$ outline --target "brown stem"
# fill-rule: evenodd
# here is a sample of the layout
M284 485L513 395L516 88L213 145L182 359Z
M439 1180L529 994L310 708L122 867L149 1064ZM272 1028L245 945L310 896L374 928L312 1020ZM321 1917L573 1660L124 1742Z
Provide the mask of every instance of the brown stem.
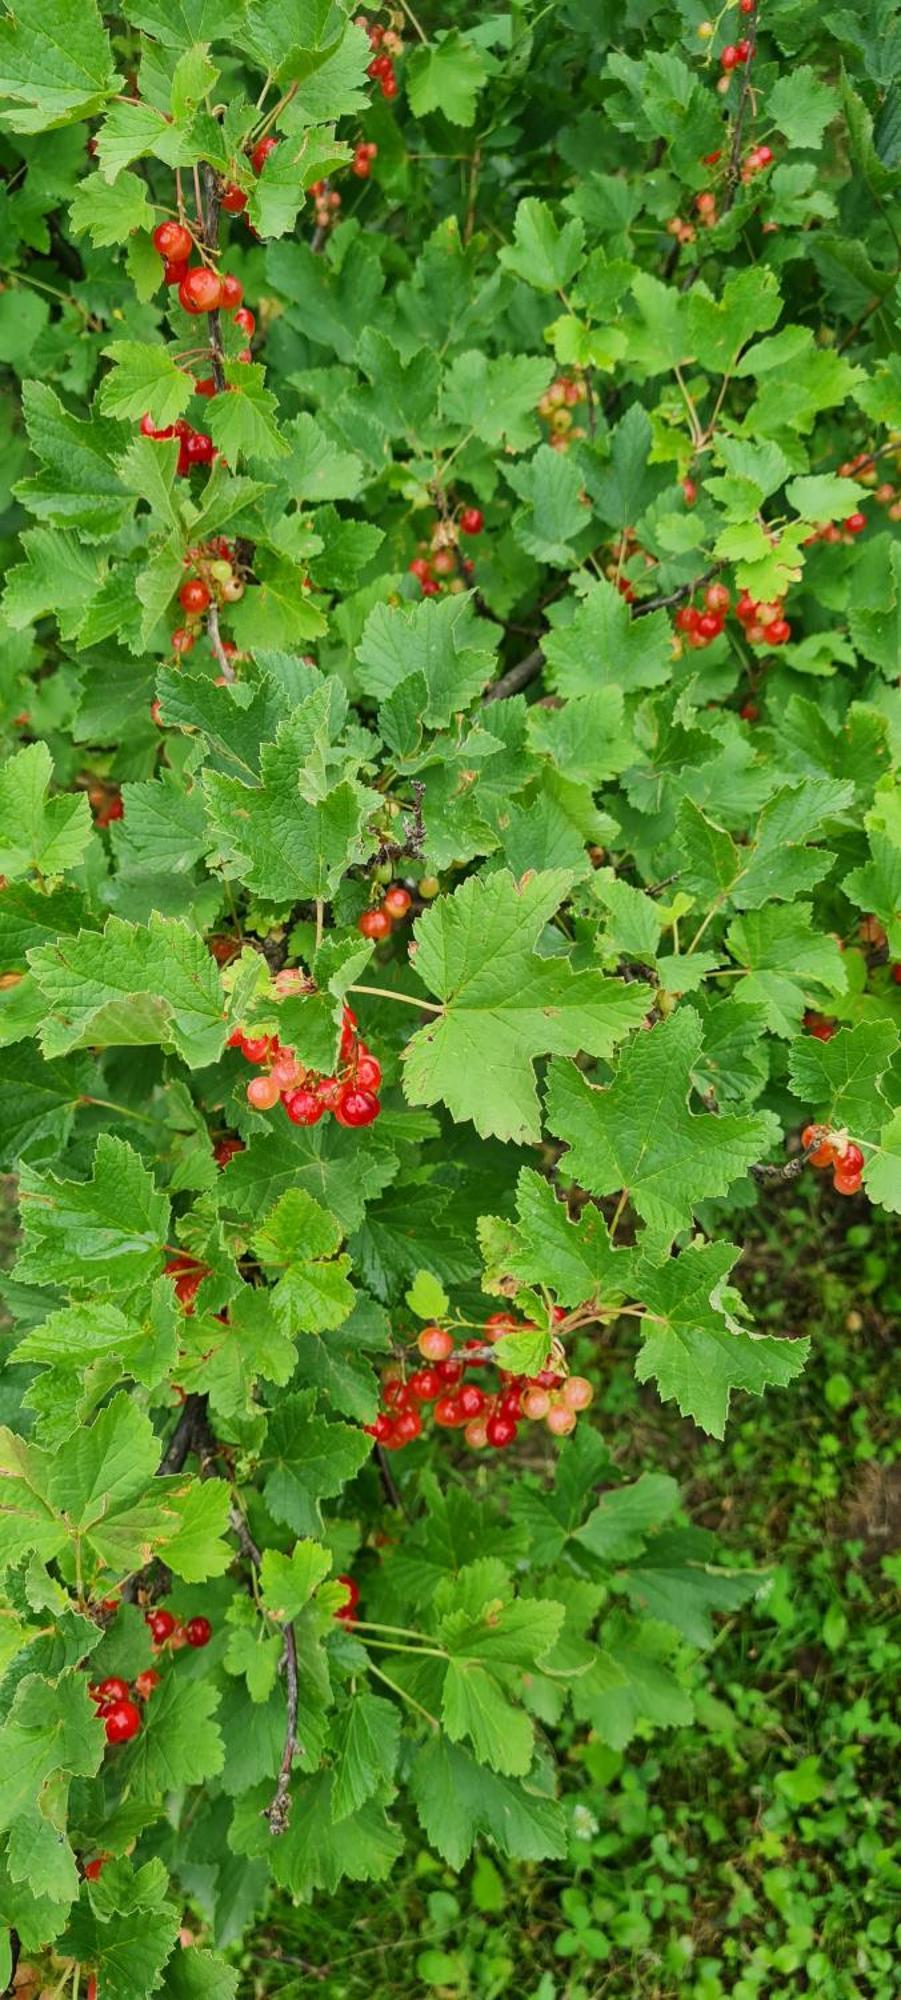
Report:
M211 650L219 666L222 677L227 683L234 683L237 677L233 666L225 652L219 628L219 609L215 601L211 601L207 611L207 634Z
M538 676L544 664L544 656L540 647L536 647L506 672L485 691L483 698L485 702L505 699L519 692Z
M284 1642L282 1665L286 1687L287 1716L285 1741L272 1802L263 1810L271 1832L276 1837L286 1832L290 1819L290 1782L293 1760L299 1746L297 1740L297 1718L299 1698L299 1679L296 1643L293 1625L289 1619L281 1626ZM258 1575L262 1564L262 1554L251 1534L243 1515L238 1507L230 1509L230 1523L245 1555Z
M756 54L757 20L756 14L751 17L747 39L751 45L748 59L744 66L741 91L735 117L730 155L725 176L725 191L721 214L727 213L735 201L740 179L740 157L745 115L752 87L752 71Z
M203 173L206 207L204 237L205 247L212 251L217 251L219 240L220 202L219 180L211 164L204 162ZM218 309L208 314L209 347L211 360L211 371L217 394L223 392L226 387L220 317Z

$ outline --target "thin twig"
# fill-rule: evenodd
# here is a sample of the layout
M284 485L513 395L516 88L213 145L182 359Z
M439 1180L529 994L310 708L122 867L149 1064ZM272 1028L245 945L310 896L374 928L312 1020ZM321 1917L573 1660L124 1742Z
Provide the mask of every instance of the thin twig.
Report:
M745 114L752 88L752 72L756 53L757 21L756 14L751 19L747 38L751 44L749 54L743 70L742 85L734 122L731 149L725 175L725 187L721 215L729 212L735 200L740 180L740 158Z
M297 1719L299 1696L299 1681L296 1642L292 1621L288 1620L281 1624L284 1643L282 1663L286 1689L287 1713L285 1740L273 1799L263 1812L273 1836L283 1835L289 1825L291 1808L290 1781L294 1757L300 1747L297 1740ZM262 1553L252 1536L243 1515L237 1505L230 1509L230 1523L245 1555L258 1575L262 1564Z
M505 673L485 691L483 698L485 702L505 699L519 692L538 676L544 664L544 656L540 647L536 647L528 654Z
M224 649L219 627L219 609L215 601L211 601L207 609L206 617L207 623L207 634L211 650L219 666L222 677L227 683L234 683L237 678L233 665Z
M204 242L207 249L214 252L218 250L219 236L220 204L219 182L214 169L208 163L204 163L203 174L206 199L206 212L204 226ZM226 387L220 317L218 309L207 315L212 376L215 384L217 394L223 392Z

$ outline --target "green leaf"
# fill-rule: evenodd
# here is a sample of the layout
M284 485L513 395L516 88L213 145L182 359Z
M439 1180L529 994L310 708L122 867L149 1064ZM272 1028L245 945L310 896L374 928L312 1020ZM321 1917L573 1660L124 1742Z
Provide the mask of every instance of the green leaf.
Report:
M85 794L66 794L50 799L48 795L54 766L47 745L35 742L9 758L0 771L0 872L15 880L33 871L40 877L60 874L79 864L93 832L90 811Z
M337 1754L332 1795L333 1821L339 1822L355 1811L368 1799L382 1792L393 1776L400 1744L400 1716L397 1706L363 1689L347 1706L335 1728Z
M123 420L138 419L147 412L157 428L165 428L184 412L192 395L191 377L179 368L166 349L146 342L122 340L113 342L103 351L114 365L101 383L98 398L101 409L106 416Z
M591 584L568 623L548 633L541 646L549 669L548 681L564 698L571 699L597 691L600 687L615 685L627 692L665 684L672 675L672 633L667 615L661 611L634 620L620 592L605 580Z
M419 1318L428 1321L444 1317L449 1311L449 1299L441 1283L430 1272L421 1269L416 1272L413 1283L405 1294L405 1300L411 1311Z
M451 30L432 43L415 46L408 57L406 65L406 86L411 108L416 117L422 117L439 110L451 123L461 126L472 126L475 116L475 100L488 78L488 69L480 50L455 30Z
M827 1043L808 1035L793 1040L789 1052L789 1086L815 1121L823 1121L836 1128L846 1128L854 1138L875 1142L890 1112L890 1069L898 1049L899 1032L889 1020L875 1020L840 1029Z
M74 234L89 233L94 248L116 245L138 230L152 230L155 218L153 206L149 200L146 184L139 176L125 170L111 186L101 173L92 174L79 183L70 206L70 222Z
M620 1054L613 1082L602 1088L591 1085L572 1064L552 1066L548 1096L548 1120L551 1130L567 1142L566 1172L596 1195L623 1191L657 1238L668 1240L689 1224L700 1201L725 1194L751 1163L767 1152L779 1133L778 1121L769 1113L735 1116L697 1114L688 1108L693 1072L702 1048L702 1025L694 1010L684 1006L647 1033L636 1036Z
M267 1504L275 1519L285 1522L299 1536L315 1536L322 1530L318 1501L336 1495L370 1456L371 1441L361 1430L343 1423L331 1423L313 1414L316 1401L315 1391L304 1391L283 1397L271 1415L263 1461L266 1472L264 1491Z
M135 1797L150 1801L169 1791L206 1782L222 1770L225 1755L222 1738L214 1717L219 1703L219 1691L210 1679L188 1681L168 1673L154 1693L153 1700L147 1705L140 1732L128 1750L129 1787Z
M439 1735L418 1752L410 1776L410 1788L425 1835L452 1868L460 1869L481 1836L509 1857L532 1862L562 1858L566 1850L565 1824L561 1807L535 1787L496 1774L479 1765L468 1752Z
M572 460L542 443L529 460L505 467L505 476L524 504L514 517L514 532L523 549L537 560L558 567L566 567L576 559L569 543L585 527L588 516L582 497L583 483L578 467Z
M283 1623L294 1619L306 1604L318 1586L328 1574L332 1560L329 1551L315 1541L298 1541L289 1557L276 1550L264 1550L260 1572L260 1581L265 1608L272 1617Z
M681 1412L718 1438L724 1435L732 1388L739 1388L760 1395L769 1384L785 1385L802 1371L810 1345L806 1339L779 1339L751 1334L736 1315L743 1310L739 1295L724 1284L739 1252L727 1242L690 1245L680 1256L663 1264L640 1264L636 1272L636 1287L647 1309L642 1325L643 1346L635 1367L639 1381L655 1380L663 1400L675 1400Z
M553 377L553 365L547 360L527 355L506 355L493 359L480 350L468 350L455 356L445 374L442 386L442 407L444 416L494 447L505 441L514 452L527 449L538 440L539 431L534 408Z
M123 1141L103 1133L96 1144L90 1181L62 1180L29 1167L23 1167L19 1186L23 1205L24 1239L16 1266L17 1277L25 1283L61 1284L73 1291L103 1292L133 1285L158 1274L167 1237L170 1206L137 1154Z
M97 535L115 531L123 525L128 505L122 484L109 460L123 437L117 427L94 416L86 422L69 413L49 386L27 381L22 386L22 402L30 442L42 468L35 476L18 482L17 495L35 516L63 526L70 522Z
M566 1203L558 1198L550 1184L532 1169L523 1168L516 1185L517 1226L500 1225L503 1230L499 1264L491 1254L488 1239L483 1236L489 1284L493 1290L498 1278L512 1275L525 1285L548 1288L567 1310L590 1301L608 1304L625 1296L629 1286L630 1252L612 1246L605 1221L597 1208L587 1204L575 1220L571 1220Z
M746 970L737 990L741 997L764 1005L771 1032L787 1037L799 1031L806 998L812 988L836 994L844 991L848 980L836 938L813 932L810 905L799 903L789 908L764 907L732 922L727 933L727 944L734 959Z
M9 100L3 107L3 120L12 131L28 133L51 129L96 115L106 98L122 82L114 71L108 38L93 0L16 0L16 11L0 22L0 99Z
M218 1058L228 1032L219 971L199 935L184 923L153 914L146 928L112 916L102 931L83 931L28 953L31 968L48 1004L48 1015L42 1030L42 1048L50 1059L78 1047L99 1044L130 1046L156 1044L176 1050L190 1066L201 1066Z
M264 387L265 368L259 364L228 362L225 368L228 390L211 398L208 411L209 431L218 447L233 465L240 456L266 462L287 456L289 447L275 423L276 397Z
M419 919L416 929L416 976L444 1002L441 1014L413 1036L404 1053L405 1085L411 1103L446 1102L456 1120L471 1119L482 1136L537 1140L540 1127L534 1075L534 1059L546 1053L609 1055L620 1039L641 1020L647 1004L647 988L637 984L627 988L590 971L576 971L561 957L541 957L535 947L567 891L568 877L551 871L518 885L504 870L488 878L473 877Z
M23 1810L27 1812L43 1784L55 1772L91 1776L98 1770L103 1752L103 1734L88 1696L85 1676L73 1668L62 1673L54 1685L34 1672L20 1680L7 1716L0 1727L0 1828L7 1829Z
M602 1562L616 1564L638 1556L646 1545L649 1533L671 1518L679 1504L679 1490L676 1481L666 1475L646 1473L630 1485L613 1489L604 1495L572 1538Z
M271 1304L285 1333L318 1332L341 1324L354 1308L355 1294L348 1280L351 1260L345 1255L336 1255L343 1236L340 1224L305 1191L296 1187L286 1192L251 1239L255 1253L263 1265L272 1265L280 1273L271 1292Z
M514 224L514 242L500 250L500 262L528 285L542 292L553 293L564 289L572 280L582 261L584 245L584 226L576 216L558 228L550 207L546 202L530 197L518 202Z
M359 681L364 691L383 703L415 673L424 677L428 693L422 719L432 728L446 727L454 716L467 710L488 684L495 671L494 629L478 618L469 596L448 597L441 602L427 601L410 608L377 604L367 619L356 655Z
M868 1197L895 1215L901 1213L901 1110L896 1110L881 1132L878 1149L868 1159L864 1172L864 1183Z
M767 107L768 115L791 147L813 148L819 146L825 127L838 112L839 100L836 90L820 80L810 66L803 64L793 66L776 80L768 94Z

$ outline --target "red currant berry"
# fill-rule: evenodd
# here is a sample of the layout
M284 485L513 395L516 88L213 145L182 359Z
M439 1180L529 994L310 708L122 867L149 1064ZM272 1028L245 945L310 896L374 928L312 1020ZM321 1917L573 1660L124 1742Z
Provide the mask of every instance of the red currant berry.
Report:
M246 335L248 339L253 336L256 326L256 321L253 312L238 302L239 309L234 312L234 323L238 329Z
M212 438L207 434L193 431L186 441L185 448L186 454L189 464L204 463L211 461L215 454L215 448Z
M197 615L205 611L211 600L211 595L207 586L200 578L186 580L179 590L179 601L186 612Z
M109 1676L92 1689L92 1698L99 1702L109 1702L129 1699L130 1691L128 1682L118 1676Z
M324 1115L326 1108L316 1092L308 1087L302 1087L284 1094L282 1100L286 1113L292 1123L301 1126L311 1126L317 1124Z
M430 563L424 557L416 557L410 563L408 567L410 573L416 577L421 583L430 579L432 574Z
M164 1609L158 1609L148 1613L145 1620L155 1645L161 1645L171 1638L176 1628L176 1620L172 1613Z
M476 1449L484 1449L488 1442L487 1431L487 1420L483 1417L479 1417L469 1421L464 1428L464 1437L467 1444Z
M849 1141L838 1157L838 1167L844 1176L849 1178L856 1174L859 1178L862 1173L865 1162L863 1152L855 1143Z
M730 600L730 593L727 587L721 583L711 583L705 591L705 602L709 611L716 613L725 611L729 608Z
M481 1415L485 1408L485 1396L482 1390L476 1384L463 1382L458 1392L458 1402L464 1418L468 1421Z
M382 1067L376 1058L367 1054L358 1060L356 1067L355 1080L358 1086L371 1091L378 1091L382 1078Z
M337 1619L347 1622L353 1622L354 1616L360 1597L359 1588L354 1579L346 1574L339 1574L335 1580L344 1586L347 1593L345 1603L334 1613Z
M459 522L461 532L468 536L477 536L482 533L484 526L484 517L482 511L474 506L466 506L461 511Z
M377 941L388 937L392 929L391 916L382 908L366 909L357 920L357 928L364 937Z
M867 519L864 513L860 511L855 511L844 520L843 526L848 533L855 535L861 533L867 525Z
M244 289L240 280L232 274L225 273L221 275L220 286L220 297L219 304L223 310L234 310L241 307L244 294Z
M254 1109L261 1112L271 1110L279 1100L280 1094L279 1084L270 1075L261 1075L250 1080L246 1087L246 1096L248 1104Z
M399 885L394 885L388 889L383 899L381 907L390 919L400 921L407 915L411 907L412 899L407 890Z
M393 1419L387 1412L381 1411L376 1416L372 1429L377 1442L384 1443L393 1431Z
M178 655L184 655L191 651L195 643L195 635L185 628L175 628L171 636L171 642L172 650Z
M861 1185L861 1175L859 1171L849 1172L844 1171L844 1163L840 1161L836 1165L833 1177L833 1186L836 1192L845 1196L851 1196L859 1192Z
M418 1410L406 1408L397 1416L393 1428L395 1437L401 1445L414 1441L420 1434L422 1430L422 1419Z
M543 1420L547 1415L551 1407L550 1396L546 1390L537 1386L531 1386L525 1393L522 1400L522 1414L529 1420Z
M552 1406L547 1415L546 1424L552 1435L560 1437L570 1435L576 1426L577 1418L576 1411L561 1404Z
M429 1324L421 1329L417 1339L417 1344L420 1354L426 1359L433 1362L442 1362L452 1355L454 1350L454 1339L450 1331L435 1324Z
M189 264L186 260L167 260L164 266L164 282L167 287L173 287L181 284L189 269Z
M250 157L251 163L254 173L259 174L268 158L279 142L277 137L270 134L258 140L252 150Z
M129 1698L114 1703L106 1714L104 1724L107 1742L111 1744L125 1743L135 1737L141 1726L141 1717L139 1709Z
M569 1410L578 1412L588 1407L593 1400L594 1390L592 1383L586 1378L579 1376L571 1376L564 1382L562 1390L562 1401Z
M755 12L756 0L739 0L739 9L740 13L746 16L750 16Z
M751 44L748 39L741 39L735 46L735 52L738 64L744 64L748 62L752 54Z
M465 1363L463 1359L457 1356L452 1356L435 1364L444 1386L456 1386L463 1378Z
M166 441L176 434L174 426L165 427L160 429L155 428L152 417L147 413L141 419L139 428L143 435L157 441Z
M432 1402L441 1394L442 1384L440 1375L436 1369L423 1368L411 1375L407 1385L410 1392L419 1402Z
M434 1405L434 1420L437 1426L450 1428L461 1427L467 1420L467 1415L461 1407L460 1397L453 1393L444 1393L437 1398ZM472 1411L472 1415L478 1414Z
M184 1627L184 1635L188 1645L196 1649L203 1648L209 1643L212 1636L212 1624L205 1616L197 1615L187 1621Z
M334 1111L335 1120L343 1126L354 1129L369 1126L378 1116L381 1108L378 1097L371 1091L348 1084L340 1093Z
M151 1668L143 1670L135 1677L134 1690L143 1701L149 1699L155 1689L160 1683L161 1677L157 1671Z
M496 1449L505 1449L515 1442L518 1435L518 1427L513 1419L497 1413L488 1418L486 1425L486 1439L488 1444Z
M208 266L201 265L189 269L179 287L179 299L185 311L192 315L208 313L218 308L221 296L221 282L217 273Z
M720 60L722 69L727 74L734 70L741 60L736 45L728 44L722 49Z
M699 636L709 642L723 631L723 617L717 613L705 612L699 616L696 629Z
M247 205L247 195L233 182L228 182L223 186L220 196L220 205L226 212L235 214L243 212Z
M695 607L689 605L682 608L677 612L675 622L678 629L687 634L692 634L697 630L701 614Z
M192 247L192 238L188 229L176 221L165 221L153 230L153 244L163 258L174 261L184 261L189 258Z
M86 1880L95 1881L99 1878L106 1861L109 1857L104 1855L93 1859L84 1866L84 1876Z

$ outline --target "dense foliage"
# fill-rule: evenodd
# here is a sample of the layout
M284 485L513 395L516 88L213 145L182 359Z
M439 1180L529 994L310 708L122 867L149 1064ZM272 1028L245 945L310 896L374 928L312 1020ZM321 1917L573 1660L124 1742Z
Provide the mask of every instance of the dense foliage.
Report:
M541 1863L568 1850L553 1751L560 1725L610 1749L693 1714L695 1660L760 1578L717 1565L708 1533L684 1524L676 1481L650 1464L625 1481L589 1409L612 1326L634 1327L635 1375L717 1439L742 1395L785 1390L805 1365L805 1327L753 1316L734 1281L741 1211L804 1176L842 1213L901 1209L899 1010L901 811L893 779L901 609L901 364L898 353L901 36L889 1L828 14L809 0L741 0L708 22L696 0L352 11L346 0L137 0L101 17L93 0L23 0L0 18L1 357L17 379L4 404L0 718L0 1070L5 1156L21 1200L0 1442L0 1972L29 1961L101 2000L234 1994L238 1976L220 1955L179 1942L185 1898L234 1938L276 1884L299 1902L390 1876L409 1820L453 1869L479 1847Z

